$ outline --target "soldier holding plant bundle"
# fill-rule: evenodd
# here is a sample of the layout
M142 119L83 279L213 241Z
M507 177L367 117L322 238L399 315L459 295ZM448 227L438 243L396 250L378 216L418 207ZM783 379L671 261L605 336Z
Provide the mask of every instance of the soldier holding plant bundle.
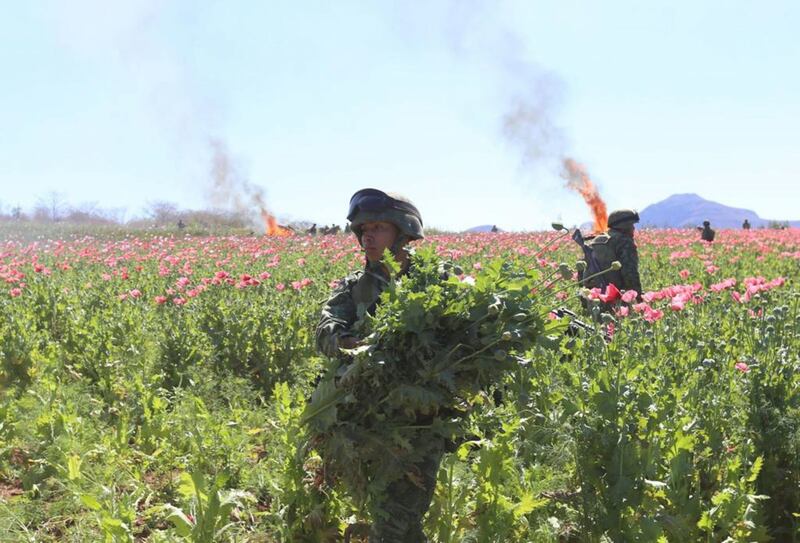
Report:
M371 521L370 543L425 543L422 522L433 498L439 466L447 445L463 441L470 431L465 419L484 403L488 392L512 371L533 361L527 358L538 338L545 347L557 348L562 342L544 338L560 336L570 323L547 318L555 300L544 291L552 278L537 270L516 268L499 258L467 278L458 267L441 260L431 247L408 252L407 243L423 238L422 219L416 207L405 198L366 188L352 196L348 218L367 259L365 269L346 277L326 303L315 335L319 350L329 356L328 366L307 404L302 421L309 429L309 443L324 459L325 473L342 485Z
M362 189L352 196L347 217L350 227L364 250L367 262L364 270L355 272L347 277L324 305L320 322L316 331L317 345L320 351L331 357L342 357L341 349L353 349L361 343L357 326L367 314L374 314L380 295L390 282L390 271L382 261L385 250L389 250L400 267L401 273L408 272L409 256L405 249L408 242L424 238L422 218L418 210L409 200L397 195L390 195L375 189ZM437 472L444 450L444 440L433 437L433 441L427 442L426 453L415 463L417 480L404 477L391 482L385 494L375 506L384 514L373 521L370 542L423 542L422 520L430 504L434 492Z

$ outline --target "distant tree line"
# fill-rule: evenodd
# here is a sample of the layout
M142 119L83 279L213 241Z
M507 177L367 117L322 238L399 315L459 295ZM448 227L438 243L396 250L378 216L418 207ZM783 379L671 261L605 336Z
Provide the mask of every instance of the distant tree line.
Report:
M30 223L123 226L136 229L170 227L251 229L260 225L257 210L253 210L252 214L214 209L193 210L180 208L174 203L163 201L149 202L143 211L142 216L126 217L128 211L124 208L101 208L97 202L88 202L77 205L70 205L63 194L56 192L51 192L37 200L32 209L27 210L18 205L10 206L0 202L0 222L32 222Z

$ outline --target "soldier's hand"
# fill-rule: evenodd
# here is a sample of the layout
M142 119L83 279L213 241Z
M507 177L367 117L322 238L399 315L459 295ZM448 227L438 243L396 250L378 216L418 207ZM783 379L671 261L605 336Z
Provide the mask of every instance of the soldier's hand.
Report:
M353 349L357 347L362 343L360 339L354 336L346 336L338 338L338 347L344 349Z

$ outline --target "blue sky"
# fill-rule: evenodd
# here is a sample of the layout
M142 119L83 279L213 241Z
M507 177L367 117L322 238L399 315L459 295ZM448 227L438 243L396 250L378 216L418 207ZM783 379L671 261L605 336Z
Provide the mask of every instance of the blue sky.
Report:
M43 0L8 4L0 21L0 60L5 76L0 87L0 205L30 207L50 191L62 192L70 203L96 202L104 208L126 208L130 218L149 202L167 200L192 209L209 205L211 140L223 143L242 180L263 190L269 208L281 218L343 223L349 195L365 185L405 193L418 204L429 226L457 229L493 222L506 229L538 229L557 218L574 225L590 218L580 198L565 189L557 171L561 156L571 156L585 164L610 207L643 207L675 193L693 192L731 206L753 209L765 218L800 219L800 39L800 3L794 1L616 2L540 1L492 2L479 0L358 2L162 1ZM531 135L548 126L542 152L533 158L504 132L503 118L519 102L538 109Z

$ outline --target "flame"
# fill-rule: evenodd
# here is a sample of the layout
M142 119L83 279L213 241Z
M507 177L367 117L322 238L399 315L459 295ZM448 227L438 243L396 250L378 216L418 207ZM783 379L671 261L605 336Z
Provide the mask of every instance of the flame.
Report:
M591 211L594 219L594 232L599 233L607 230L607 208L605 202L601 197L597 188L591 180L584 166L570 158L564 158L564 171L561 176L567 181L567 187L581 194Z
M289 229L278 224L276 218L265 209L261 207L260 212L265 228L265 235L272 236L287 237L292 235L292 231Z

